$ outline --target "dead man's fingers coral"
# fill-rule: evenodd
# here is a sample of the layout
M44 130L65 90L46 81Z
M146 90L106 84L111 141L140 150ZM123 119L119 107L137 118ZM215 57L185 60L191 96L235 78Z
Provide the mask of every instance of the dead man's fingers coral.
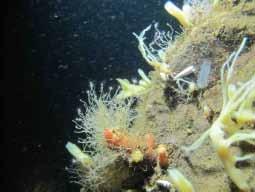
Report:
M121 90L117 96L118 99L126 99L124 98L139 96L143 94L147 93L152 86L152 83L148 76L142 71L144 70L138 69L138 74L140 75L141 79L142 80L139 80L138 84L128 82L130 81L126 79L122 79L118 78L117 80L119 83L121 87Z
M184 28L192 25L189 19L185 13L184 11L179 8L173 3L171 1L167 1L164 6L166 11L171 15L175 17L181 24Z

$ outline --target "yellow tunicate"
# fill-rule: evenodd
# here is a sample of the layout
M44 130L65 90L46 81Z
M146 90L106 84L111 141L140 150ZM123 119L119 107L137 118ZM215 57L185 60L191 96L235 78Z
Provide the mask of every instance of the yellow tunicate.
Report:
M131 163L138 163L142 161L143 159L143 153L138 149L137 149L133 151L130 156L131 159Z

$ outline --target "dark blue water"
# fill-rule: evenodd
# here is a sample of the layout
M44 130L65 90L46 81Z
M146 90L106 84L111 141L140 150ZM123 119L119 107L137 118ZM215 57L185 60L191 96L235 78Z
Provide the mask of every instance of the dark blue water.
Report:
M4 155L5 181L9 191L54 191L79 191L75 185L69 183L69 176L64 168L70 164L70 156L65 150L64 145L69 140L73 141L77 138L73 133L74 126L72 122L76 115L76 110L81 104L79 100L85 98L89 80L96 83L105 82L106 86L116 86L115 78L129 78L136 77L138 67L148 72L151 68L145 63L137 49L137 42L131 32L139 32L153 22L159 22L164 30L166 22L176 26L176 21L170 18L163 8L164 0L53 0L16 0L8 3L4 20L4 60L5 64L4 77L6 88L4 92L4 147L6 151Z

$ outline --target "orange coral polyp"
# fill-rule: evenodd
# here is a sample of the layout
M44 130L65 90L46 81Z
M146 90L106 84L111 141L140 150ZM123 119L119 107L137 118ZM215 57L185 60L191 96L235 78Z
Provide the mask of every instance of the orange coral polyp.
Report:
M161 168L167 168L169 164L169 159L167 149L165 145L159 145L157 149L158 157L158 162Z
M169 157L167 149L168 148L164 145L158 145L156 149L156 144L154 135L150 133L146 134L143 138L143 139L136 135L131 135L127 133L123 133L118 130L114 129L105 128L103 134L104 137L107 143L109 148L114 149L122 149L126 150L126 152L130 153L133 151L142 149L141 153L147 156L145 157L152 161L157 160L160 167L163 168L167 168L169 164Z
M149 156L153 156L153 151L155 147L155 140L154 136L150 133L145 135L146 149L146 154Z
M137 142L137 138L132 138L129 136L125 134L118 132L117 130L106 128L103 133L107 143L111 148L121 148L125 149L129 151L134 149L138 146L136 142Z
M111 145L112 143L113 145L113 134L112 130L111 130L107 128L106 129L105 128L103 132L104 138L105 138L107 143Z

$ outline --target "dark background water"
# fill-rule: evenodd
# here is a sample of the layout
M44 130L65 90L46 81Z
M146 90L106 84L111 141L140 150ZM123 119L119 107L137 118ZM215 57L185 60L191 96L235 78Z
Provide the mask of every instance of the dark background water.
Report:
M69 176L65 169L70 163L71 157L65 150L65 143L70 140L75 141L76 135L72 133L74 126L72 122L76 115L76 110L81 104L78 100L86 98L86 92L89 81L93 81L97 84L104 81L106 85L116 86L116 77L131 79L137 76L137 69L141 68L146 71L150 70L137 49L137 42L131 32L139 32L153 22L157 21L163 29L166 23L176 25L176 21L168 15L163 8L164 0L46 0L17 0L15 1L7 1L8 5L5 13L4 22L4 81L5 85L4 98L4 147L5 153L2 153L4 161L4 181L7 187L6 191L79 191L75 184L69 184Z

